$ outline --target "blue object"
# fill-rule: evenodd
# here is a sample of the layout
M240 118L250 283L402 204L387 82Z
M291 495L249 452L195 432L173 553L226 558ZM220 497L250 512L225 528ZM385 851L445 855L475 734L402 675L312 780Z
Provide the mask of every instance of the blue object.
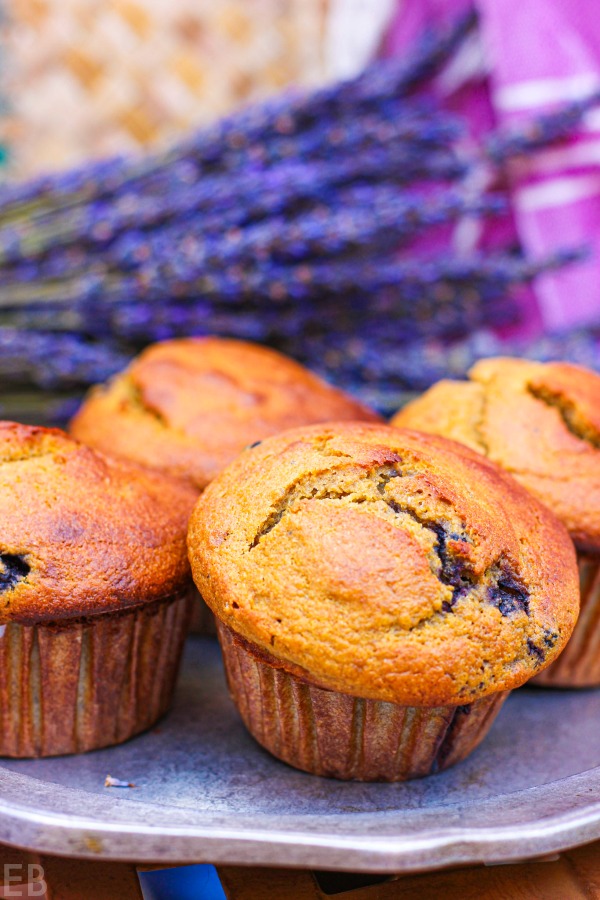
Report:
M194 865L174 869L166 869L140 873L140 882L145 900L227 900L214 865Z

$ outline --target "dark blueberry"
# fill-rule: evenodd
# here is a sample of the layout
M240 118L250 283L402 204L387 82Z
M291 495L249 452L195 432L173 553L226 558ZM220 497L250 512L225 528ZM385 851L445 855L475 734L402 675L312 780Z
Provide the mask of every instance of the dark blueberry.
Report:
M2 564L2 569L0 572L0 592L5 592L14 588L16 584L27 576L30 570L30 566L22 556L5 553L0 555L0 559Z
M439 581L453 588L453 596L450 602L444 600L441 611L448 612L459 597L463 595L473 584L472 578L466 569L462 561L452 557L447 549L447 541L450 539L455 541L466 542L467 538L454 532L447 533L441 525L424 522L413 512L402 508L398 503L386 497L385 502L394 513L407 513L423 526L433 532L437 538L435 547L440 563ZM379 486L379 491L383 494L384 486L389 478ZM388 477L393 477L402 474L394 471L394 475Z
M427 525L437 536L436 549L441 565L440 580L453 588L453 596L451 606L462 595L471 587L472 581L462 562L451 557L447 549L447 540L464 541L464 537L453 532L448 534L441 525Z
M536 645L531 639L527 639L527 646L529 653L537 658L539 662L543 662L545 659L545 651L541 648Z
M446 544L448 536L446 532L442 526L434 524L427 525L436 535L437 539L437 551L440 558L445 554L446 550Z
M552 631L548 629L544 629L544 638L543 638L545 646L549 648L553 648L558 640L559 636L557 632Z
M489 586L488 591L488 597L491 603L498 608L502 615L506 616L519 611L524 611L529 616L529 595L525 588L518 582L510 572L504 570L501 574L496 583Z

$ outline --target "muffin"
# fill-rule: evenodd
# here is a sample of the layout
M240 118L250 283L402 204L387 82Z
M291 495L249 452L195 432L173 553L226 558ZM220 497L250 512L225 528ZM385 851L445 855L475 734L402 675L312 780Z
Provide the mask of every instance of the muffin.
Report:
M434 433L460 441L499 465L517 479L565 524L576 546L580 578L581 614L572 639L558 660L536 679L537 683L568 687L600 686L600 376L582 367L564 363L541 363L511 358L493 358L478 362L469 373L469 381L441 381L391 419L393 425Z
M508 692L547 666L559 652L576 624L578 591L574 549L564 527L516 482L478 454L443 438L363 423L336 423L290 430L249 449L212 482L197 503L190 522L188 545L195 584L216 615L230 691L245 723L258 742L283 761L312 773L346 779L395 781L434 773L464 758L483 739Z
M81 752L118 743L151 726L167 710L174 686L189 613L191 577L185 547L185 530L196 494L183 483L104 456L77 443L61 431L0 422L0 515L2 522L0 556L0 756L31 757Z
M298 363L266 347L229 339L207 337L166 341L150 346L124 371L106 385L94 388L70 424L70 433L84 443L108 453L187 479L200 491L248 445L285 429L300 425L343 419L381 421L376 414L345 394L322 381Z
M380 420L378 416L348 396L325 383L296 362L266 347L233 340L210 337L167 341L149 347L123 372L106 385L94 388L69 426L71 434L90 446L185 479L200 491L248 445L290 427L336 419ZM192 630L200 634L215 634L214 618L201 602L193 607Z

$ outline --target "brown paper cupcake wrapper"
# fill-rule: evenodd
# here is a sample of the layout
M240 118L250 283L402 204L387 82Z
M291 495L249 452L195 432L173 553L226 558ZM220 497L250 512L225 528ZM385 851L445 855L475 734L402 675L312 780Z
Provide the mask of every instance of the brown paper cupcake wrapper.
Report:
M27 625L10 623L0 628L0 756L33 757L77 753L120 743L153 725L169 706L174 688L189 617L190 593L182 594L145 607L68 622Z
M565 648L554 662L533 680L534 684L552 687L577 688L584 687L592 687L600 685L600 559L578 554L578 563L580 583L580 614L573 633Z
M246 726L255 739L272 754L290 765L317 775L360 781L400 781L424 776L444 769L462 760L483 740L508 694L498 693L465 706L432 708L399 706L393 703L364 699L317 687L269 662L264 652L239 638L228 628L218 621L217 629L222 648L230 692Z

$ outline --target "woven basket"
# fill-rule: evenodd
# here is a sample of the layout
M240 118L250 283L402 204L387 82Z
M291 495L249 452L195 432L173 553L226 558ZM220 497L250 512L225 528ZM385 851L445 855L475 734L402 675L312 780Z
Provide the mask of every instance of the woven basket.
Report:
M3 118L1 139L9 145L11 174L23 176L116 152L127 152L166 142L247 102L274 93L290 83L308 85L324 80L323 39L327 0L76 0L15 0L6 7L7 18L2 29L3 92L9 101L9 113Z

